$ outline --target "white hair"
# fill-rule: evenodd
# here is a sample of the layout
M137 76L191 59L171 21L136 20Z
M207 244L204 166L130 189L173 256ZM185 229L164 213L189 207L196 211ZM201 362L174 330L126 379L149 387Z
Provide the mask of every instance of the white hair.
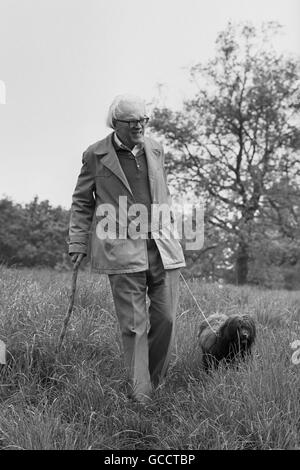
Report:
M114 120L124 118L124 115L129 112L130 109L137 109L142 110L145 117L146 117L146 108L145 101L139 97L134 95L128 94L122 94L116 96L113 101L109 108L106 121L106 125L114 130Z

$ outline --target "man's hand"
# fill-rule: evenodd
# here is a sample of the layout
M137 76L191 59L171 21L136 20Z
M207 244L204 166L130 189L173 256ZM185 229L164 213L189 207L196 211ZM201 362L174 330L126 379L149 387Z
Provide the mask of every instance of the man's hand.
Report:
M78 264L80 264L85 255L86 254L80 253L71 253L70 256L71 254L71 259L74 264L78 261Z

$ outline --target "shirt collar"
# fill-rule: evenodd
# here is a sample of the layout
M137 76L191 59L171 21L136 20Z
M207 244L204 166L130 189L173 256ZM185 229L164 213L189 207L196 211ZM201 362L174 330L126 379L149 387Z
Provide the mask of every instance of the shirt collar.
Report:
M126 150L130 151L135 157L139 151L144 148L144 143L141 143L134 146L131 151L125 144L124 145L118 137L115 131L113 135L113 136L115 144L120 148Z

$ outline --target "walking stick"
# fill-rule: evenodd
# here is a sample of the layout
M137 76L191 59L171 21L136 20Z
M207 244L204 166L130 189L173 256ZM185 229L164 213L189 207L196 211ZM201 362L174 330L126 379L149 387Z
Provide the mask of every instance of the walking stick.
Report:
M57 354L60 350L63 340L65 336L68 323L73 309L75 295L78 270L80 263L83 257L79 255L73 267L72 279L70 297L69 304L66 316L65 316L64 320L59 339L58 345L56 349Z

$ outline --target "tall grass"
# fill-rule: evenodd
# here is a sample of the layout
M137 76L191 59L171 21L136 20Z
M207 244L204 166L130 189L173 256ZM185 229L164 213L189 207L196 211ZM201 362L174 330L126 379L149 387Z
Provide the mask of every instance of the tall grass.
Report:
M7 345L7 364L0 367L0 449L174 449L178 450L217 449L300 449L300 411L300 365L292 365L290 342L300 338L300 292L265 291L248 287L220 286L216 284L202 284L198 281L188 281L193 293L206 315L220 311L229 314L239 312L252 314L257 319L258 335L252 360L235 369L220 368L207 376L201 368L197 332L202 317L183 283L181 287L173 358L165 384L155 391L151 404L144 408L127 400L119 328L115 316L108 278L84 273L79 274L75 306L60 354L56 356L55 351L63 318L67 310L70 274L44 270L19 270L0 267L0 337Z

